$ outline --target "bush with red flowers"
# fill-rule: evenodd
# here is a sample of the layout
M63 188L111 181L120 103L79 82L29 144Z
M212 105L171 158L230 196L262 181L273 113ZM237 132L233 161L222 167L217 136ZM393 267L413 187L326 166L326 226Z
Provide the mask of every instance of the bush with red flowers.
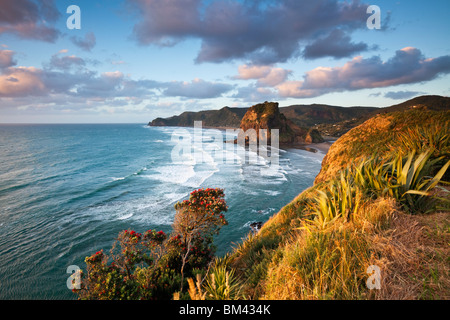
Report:
M108 256L102 250L85 259L87 267L85 272L81 273L81 288L72 290L77 294L79 299L104 299L108 300L121 299L171 299L174 292L182 292L186 278L196 276L192 273L205 273L214 256L213 235L218 233L221 227L228 224L223 214L228 208L225 203L223 189L197 189L191 193L189 199L175 205L176 213L173 225L173 233L169 236L162 231L149 230L143 233L138 233L133 230L125 230L120 232Z

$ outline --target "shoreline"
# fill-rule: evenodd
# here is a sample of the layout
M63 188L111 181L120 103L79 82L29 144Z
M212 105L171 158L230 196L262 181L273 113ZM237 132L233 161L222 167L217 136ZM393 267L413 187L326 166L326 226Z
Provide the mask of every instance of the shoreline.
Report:
M300 144L301 143L295 144L287 144L281 145L280 143L280 147L295 149L300 149L315 153L320 152L326 154L331 146L337 139L338 138L330 137L326 137L330 139L320 143Z
M331 146L339 137L324 136L324 142L319 143L315 143L305 144L307 143L281 144L278 146L281 148L290 149L300 149L308 151L314 153L321 152L326 154ZM202 126L202 129L215 129L220 131L233 130L239 130L240 128L229 127L225 126L216 127L210 126ZM156 126L146 125L152 127L169 127L167 126ZM180 126L183 127L193 127L191 126ZM180 127L179 125L174 127ZM228 141L223 141L226 142Z
M300 145L294 146L294 148L302 149L308 151L315 153L320 152L326 154L333 143L334 142L326 141L325 142L319 143L315 143Z

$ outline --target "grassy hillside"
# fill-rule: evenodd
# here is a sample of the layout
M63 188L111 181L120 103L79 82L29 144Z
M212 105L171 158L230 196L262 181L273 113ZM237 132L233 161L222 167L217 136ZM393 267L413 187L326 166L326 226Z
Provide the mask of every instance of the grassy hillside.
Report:
M371 118L362 124L352 129L338 140L340 142L332 145L322 163L322 168L316 179L316 183L330 178L337 172L353 162L376 153L378 156L389 156L396 153L401 152L405 153L414 149L420 151L429 147L439 148L442 153L449 153L448 145L438 145L443 135L448 134L450 119L450 108L446 111L432 111L428 109L420 108L416 108L403 111L397 111L379 114Z
M343 121L360 118L379 109L378 108L372 107L345 107L315 104L311 105L296 105L280 108L280 111L289 119L299 126L310 127L320 124L334 124Z
M381 114L367 121L338 139L329 151L315 185L304 191L269 220L256 235L251 234L228 255L218 262L226 267L240 283L240 296L253 299L450 299L450 227L448 179L450 131L449 127L450 111L434 111L418 108L403 111ZM371 273L374 269L380 271L379 284ZM379 285L379 289L369 289L368 285Z
M382 108L359 108L363 110L357 113L355 112L353 116L341 120L328 122L324 121L317 121L313 128L317 129L322 135L328 136L339 137L341 136L353 128L359 125L378 114L400 111L405 111L411 109L426 109L432 111L441 111L450 110L450 98L439 96L420 96L395 105ZM358 108L350 108L353 109L358 110Z

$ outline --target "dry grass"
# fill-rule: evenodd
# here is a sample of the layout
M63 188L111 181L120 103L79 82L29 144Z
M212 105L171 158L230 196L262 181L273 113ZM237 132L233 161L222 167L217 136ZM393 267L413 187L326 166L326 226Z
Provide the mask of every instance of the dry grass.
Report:
M321 229L305 222L303 228L280 248L274 255L268 269L264 284L264 293L260 298L281 300L351 299L404 300L431 299L450 299L450 216L448 212L412 216L402 211L393 198L380 198L374 201L367 201L353 217L351 221L338 220L327 228ZM377 265L381 271L381 289L368 290L365 283L369 276L366 269L371 265Z
M252 298L281 300L344 299L410 300L425 299L450 299L450 216L448 211L425 215L412 215L405 213L394 199L386 197L366 200L348 222L341 218L325 228L309 223L302 217L284 213L274 217L265 230L247 240L237 255L242 260L234 266L244 267L252 278L257 274L257 287L249 286ZM291 224L304 226L300 229L296 228L283 236L271 251L264 249L267 239L275 235L268 230L271 225L277 230L279 226L285 224L291 218ZM378 266L381 271L381 290L369 290L366 286L367 268L372 265ZM264 272L259 271L251 266L260 261L266 261L260 264ZM296 209L294 200L289 211Z
M448 212L443 212L426 215L412 216L398 211L393 218L389 229L371 237L372 244L379 258L373 258L372 263L380 267L382 275L381 290L376 292L375 298L385 300L450 299L450 216Z
M368 277L367 269L372 263L371 257L372 247L370 235L380 232L386 228L397 210L397 205L394 200L381 198L375 201L366 201L348 222L341 218L323 228L317 224L304 221L303 226L296 235L292 237L274 257L268 269L264 298L277 300L290 299L308 300L317 299L369 299L371 294L365 286L365 282Z

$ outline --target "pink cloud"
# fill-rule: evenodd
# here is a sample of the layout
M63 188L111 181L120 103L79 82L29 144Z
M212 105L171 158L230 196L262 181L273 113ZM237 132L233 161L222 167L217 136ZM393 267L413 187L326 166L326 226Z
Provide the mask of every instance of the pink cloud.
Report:
M43 0L39 1L27 0L2 0L0 15L0 34L5 33L9 33L14 34L21 38L39 40L49 42L54 42L61 33L55 28L48 23L57 21L60 14L53 2L53 0Z
M42 70L32 67L19 67L15 68L9 68L9 70L3 74L0 75L0 97L13 97L32 96L43 95L47 93L46 87L41 78Z
M246 65L241 65L238 69L239 74L233 78L237 79L246 80L254 79L258 80L256 85L263 87L272 87L284 82L292 71L281 68L277 68L270 66L262 66L256 65L252 66Z
M16 63L13 59L15 52L10 50L0 50L0 69L2 68L6 68L15 65Z
M369 88L377 88L428 81L432 80L441 75L450 73L450 56L443 56L436 58L425 58L420 50L416 48L408 47L397 51L393 57L386 61L382 61L379 57L375 56L370 58L356 57L339 67L318 67L310 71L306 72L302 81L287 81L276 86L281 97L295 97L300 98L317 96L331 92L336 92L357 90Z

